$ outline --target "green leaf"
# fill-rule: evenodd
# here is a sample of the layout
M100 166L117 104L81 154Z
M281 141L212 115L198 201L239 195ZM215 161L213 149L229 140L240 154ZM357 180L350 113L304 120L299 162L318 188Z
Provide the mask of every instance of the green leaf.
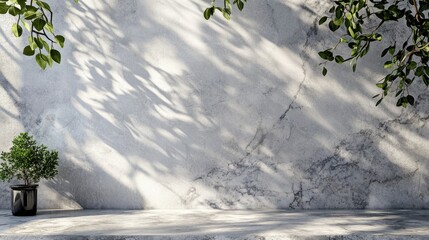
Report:
M212 9L214 8L212 6L211 8L207 8L204 12L204 18L207 20L209 20L211 16L213 13Z
M356 45L352 50L351 52L351 56L354 57L358 54L359 50L359 46Z
M423 66L426 74L427 75L429 76L429 66Z
M407 69L413 70L414 69L417 67L417 63L414 61L412 61L407 64Z
M327 18L328 17L324 16L321 18L320 19L318 23L320 25L322 25L325 21L326 23Z
M398 99L396 105L398 107L402 106L402 100L403 98L402 97Z
M333 20L334 24L338 26L341 26L344 21L344 19L342 18L337 18Z
M356 37L355 33L352 28L351 26L349 27L348 28L348 32L351 37L354 38Z
M31 20L37 17L37 13L34 11L26 11L23 15L24 19L29 20Z
M37 5L42 8L47 9L45 10L51 11L51 9L49 5L50 4L45 3L47 2L40 1L36 1Z
M344 58L342 56L338 55L336 56L335 57L335 61L339 64L343 63L344 62Z
M238 9L241 11L242 11L244 7L244 3L242 1L238 1L237 4Z
M26 0L18 0L17 3L20 7L21 11L25 11L26 9Z
M54 61L59 64L61 63L61 56L60 52L54 49L51 49L50 54L50 55L53 60Z
M409 95L405 98L407 98L407 102L411 105L414 106L415 100L413 96Z
M340 5L340 6L337 7L335 11L335 18L338 19L342 18L344 14L344 7Z
M389 49L389 52L392 56L395 52L396 48L395 44L393 47L392 45Z
M34 50L37 48L37 44L35 43L33 38L30 36L28 36L28 41L29 45L33 51Z
M379 88L384 89L387 85L387 83L383 82L382 83L378 83L375 85Z
M20 9L14 6L11 6L9 9L9 14L13 16L17 16L20 12Z
M225 10L229 10L228 13L229 11L229 15L232 8L232 4L231 6L230 0L224 0L225 8Z
M426 86L429 87L429 77L425 75L423 75L422 78L423 81Z
M25 47L23 51L23 54L27 56L32 56L36 53L35 52L31 47L30 45L29 45Z
M53 60L51 56L49 54L47 58L48 58L48 61L47 62L50 67L54 66L53 65Z
M43 45L47 52L51 51L50 50L50 47L48 43L42 39L40 39Z
M390 47L385 49L384 49L381 54L381 57L383 57L387 54L389 49L390 49Z
M328 71L325 66L324 68L323 66L322 72L323 76L326 76Z
M34 50L38 48L37 43L33 41L30 45L30 47Z
M357 67L357 63L355 61L352 65L352 71L355 72Z
M26 8L27 13L29 11L34 12L38 12L38 8L31 5L27 5Z
M36 60L36 61L41 68L41 69L45 70L47 65L47 61L43 60L46 59L46 55L45 57L44 55L39 53L40 54L37 54L35 58Z
M225 19L230 20L231 18L229 11L226 9L225 8L222 12Z
M12 26L12 31L15 37L19 37L21 36L23 31L21 26L16 23L15 22Z
M423 66L419 66L415 71L415 75L419 77L423 76L425 73L424 68Z
M384 63L384 68L392 68L394 65L395 64L391 61L388 61Z
M43 29L46 24L46 21L40 18L38 18L32 21L33 25L34 28L38 31L44 30Z
M335 21L330 20L332 21L330 21L328 26L331 31L334 32L341 26L339 25L337 25L333 22Z
M331 51L327 50L323 51L322 51L318 53L321 58L326 60L330 61L334 60L333 53Z
M30 26L26 21L22 20L21 21L22 23L29 33L30 31L31 33L31 27Z
M61 35L56 35L55 38L55 42L60 45L61 48L65 47L64 46L65 38Z
M346 20L347 18L350 22L352 19L352 14L349 12L347 12L346 15Z
M406 108L408 101L408 97L404 97L406 96L399 98L396 104L397 107L403 106L402 107ZM413 99L414 101L414 98ZM414 105L414 102L413 103Z
M371 37L375 40L378 41L382 41L382 35L377 33L378 34L375 34Z
M405 90L401 89L400 90L396 92L395 97L397 97Z
M366 1L364 0L359 0L358 6L358 10L359 10L366 6Z
M370 45L368 45L361 51L360 56L361 57L365 56L368 52L370 48Z
M10 6L9 6L4 3L0 3L0 14L6 14L9 10Z
M48 60L48 56L47 56L43 54L41 56L44 61L47 62Z
M398 74L389 74L384 78L388 81L391 82L397 79L399 76Z
M43 40L39 37L35 38L34 39L35 44L36 43L38 48L43 49L44 45L43 47L43 44L41 40Z

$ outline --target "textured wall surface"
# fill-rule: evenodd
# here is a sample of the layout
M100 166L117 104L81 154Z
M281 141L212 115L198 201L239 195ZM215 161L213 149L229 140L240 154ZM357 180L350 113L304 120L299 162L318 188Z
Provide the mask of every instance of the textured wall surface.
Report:
M374 84L385 74L379 57L383 44L375 45L370 55L360 62L357 73L351 73L349 65L332 66L327 77L322 77L317 52L331 46L337 37L316 26L317 18L326 12L330 1L308 0L250 0L243 13L233 15L232 21L227 22L219 17L206 22L201 13L208 3L200 0L179 1L169 0L87 0L75 5L70 1L51 1L56 15L55 23L67 40L62 64L41 72L33 59L21 55L25 40L13 38L10 29L14 19L1 16L0 49L0 151L8 150L14 135L27 130L40 142L58 150L61 156L59 174L55 180L42 182L39 191L39 206L43 208L254 208L420 208L429 206L429 95L427 89L417 92L417 106L403 110L395 107L392 98L377 108L371 97L379 92ZM9 208L9 183L0 183L0 207ZM393 40L404 35L401 29L384 36Z

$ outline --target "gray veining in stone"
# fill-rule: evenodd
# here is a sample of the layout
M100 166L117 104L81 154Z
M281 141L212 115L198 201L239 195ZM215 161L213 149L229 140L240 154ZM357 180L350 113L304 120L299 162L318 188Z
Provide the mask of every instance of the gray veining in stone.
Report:
M427 88L415 89L416 106L403 109L395 107L395 98L389 98L378 108L371 97L379 92L374 83L385 74L379 57L383 44L374 45L372 52L359 63L357 72L353 74L347 64L330 66L329 76L322 77L317 52L332 46L338 37L316 23L328 11L330 1L310 0L250 0L242 13L235 13L229 23L217 16L211 21L203 20L202 11L209 3L197 0L186 1L110 0L103 1L87 0L75 5L67 1L51 1L52 7L56 13L55 23L67 39L66 46L62 51L63 63L45 71L39 70L34 60L21 55L26 41L13 38L10 28L15 19L2 16L0 30L0 151L7 150L13 137L22 131L29 131L39 141L60 151L59 176L54 180L41 182L39 192L39 207L44 208L75 209L86 208L152 209L173 208L255 209L384 208L427 208L429 204L429 96ZM10 208L8 183L0 183L0 208ZM405 35L401 28L388 33L389 26L383 29L385 45Z

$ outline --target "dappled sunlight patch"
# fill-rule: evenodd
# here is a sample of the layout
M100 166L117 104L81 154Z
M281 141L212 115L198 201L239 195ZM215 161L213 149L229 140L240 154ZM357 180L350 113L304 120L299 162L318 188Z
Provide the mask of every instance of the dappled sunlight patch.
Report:
M383 106L375 108L371 98L373 82L381 73L372 67L374 61L370 58L355 75L347 73L349 66L337 66L325 77L321 76L317 51L335 37L322 28L316 28L317 18L325 12L326 4L319 1L249 1L248 9L228 22L220 18L205 22L202 11L207 6L205 1L85 1L67 9L63 18L58 18L58 23L64 30L68 43L64 51L64 63L50 72L41 73L21 65L20 50L11 49L10 65L0 65L6 81L2 81L0 119L36 133L38 137L59 148L63 154L61 178L51 184L53 198L69 206L68 198L83 207L104 208L283 208L292 209L334 207L364 208L381 205L382 196L394 197L393 185L397 182L406 198L398 197L385 206L397 206L415 197L417 190L406 192L407 185L417 182L416 177L421 173L421 190L426 186L428 166L425 162L427 139L424 108L420 106L420 114L406 118L406 113ZM426 198L425 191L421 200L414 200L414 206L422 206ZM389 125L389 131L378 126L381 122ZM398 117L410 121L388 122ZM6 137L13 131L4 131Z

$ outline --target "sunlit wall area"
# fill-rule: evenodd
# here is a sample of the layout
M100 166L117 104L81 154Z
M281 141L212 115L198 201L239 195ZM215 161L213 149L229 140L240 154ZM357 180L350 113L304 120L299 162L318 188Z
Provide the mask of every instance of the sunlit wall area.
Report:
M1 16L0 49L0 151L8 150L14 136L23 131L31 133L39 141L60 152L59 174L54 180L41 182L39 190L39 207L44 208L117 208L125 209L190 208L254 209L269 208L307 209L324 208L427 208L429 201L429 125L429 95L427 89L416 90L416 106L404 109L396 108L393 97L377 107L371 97L379 92L375 84L385 73L380 56L381 43L361 62L356 73L351 73L350 65L330 66L330 73L323 78L317 52L332 46L338 37L325 28L317 26L318 18L327 12L330 1L250 0L242 13L235 11L231 21L225 21L219 14L209 21L205 20L202 13L211 2L198 0L181 1L169 0L86 0L74 5L73 1L51 1L56 27L66 38L61 64L42 72L33 59L23 56L24 40L15 38L10 31L14 18ZM0 207L9 208L9 183L0 183ZM388 38L396 35L385 30Z

